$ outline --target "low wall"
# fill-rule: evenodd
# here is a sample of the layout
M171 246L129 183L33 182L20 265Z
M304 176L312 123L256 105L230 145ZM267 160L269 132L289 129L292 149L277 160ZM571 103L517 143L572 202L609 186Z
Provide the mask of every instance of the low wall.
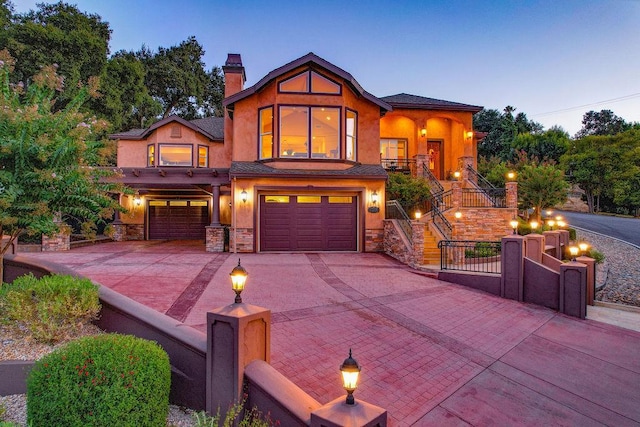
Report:
M100 317L96 324L105 331L129 334L155 341L162 346L169 356L172 374L170 402L197 410L205 410L206 355L207 343L206 335L103 286L99 290L102 307ZM4 265L5 282L9 283L21 275L32 273L37 277L52 274L65 274L81 277L71 269L59 265L38 260L28 259L22 256L6 255ZM0 362L0 375L2 379L0 387L0 395L18 394L26 392L25 381L33 362L27 361Z
M524 262L524 277L523 298L524 302L532 303L550 308L554 310L559 310L560 282L559 266L557 271L542 264L537 263L525 257Z
M443 270L438 273L438 279L444 281L461 285L489 293L495 295L500 296L501 292L501 278L499 274L494 274L470 272L459 271Z

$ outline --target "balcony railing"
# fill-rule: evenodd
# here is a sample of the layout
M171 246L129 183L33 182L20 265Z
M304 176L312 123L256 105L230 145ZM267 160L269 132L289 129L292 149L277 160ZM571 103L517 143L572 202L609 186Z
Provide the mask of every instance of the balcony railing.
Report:
M382 167L389 172L402 173L414 176L416 175L416 163L415 159L400 159L382 158L381 163Z

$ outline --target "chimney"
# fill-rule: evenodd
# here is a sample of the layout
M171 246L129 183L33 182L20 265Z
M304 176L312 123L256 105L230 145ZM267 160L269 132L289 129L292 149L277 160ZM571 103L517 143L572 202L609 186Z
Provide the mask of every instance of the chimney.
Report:
M230 96L243 90L246 79L245 70L242 64L241 54L237 54L229 53L224 66L222 67L225 80L225 98Z

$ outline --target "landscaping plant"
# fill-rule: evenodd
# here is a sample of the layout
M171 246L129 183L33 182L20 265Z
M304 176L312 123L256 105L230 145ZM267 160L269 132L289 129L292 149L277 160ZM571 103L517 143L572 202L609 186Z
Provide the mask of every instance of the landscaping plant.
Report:
M41 342L54 343L58 342L73 335L79 324L86 323L96 318L100 309L98 290L98 286L88 279L64 275L55 275L45 276L39 279L30 274L18 278L11 284L0 287L0 320L7 325L16 328L19 332L28 333L36 340Z
M27 421L30 426L129 426L134 427L165 426L169 407L170 363L166 353L157 343L128 335L105 334L77 339L37 361L27 380Z
M280 425L279 421L272 421L269 414L265 415L255 407L250 410L245 410L244 406L247 400L243 401L235 404L228 410L224 418L222 420L219 407L216 415L210 416L204 411L197 412L193 414L193 420L196 427L230 427L234 426L243 427L271 427Z

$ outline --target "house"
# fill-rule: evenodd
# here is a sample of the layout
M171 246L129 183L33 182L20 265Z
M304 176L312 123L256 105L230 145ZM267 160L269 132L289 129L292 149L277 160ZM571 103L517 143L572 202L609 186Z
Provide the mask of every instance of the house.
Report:
M229 54L223 69L225 77L225 118L213 117L189 121L171 115L146 129L136 129L112 135L118 142L118 167L122 173L122 181L138 191L134 197L121 196L121 202L131 213L115 218L116 239L205 239L209 251L222 251L225 225L229 227L229 249L233 252L304 251L383 251L385 208L385 185L389 172L403 172L421 176L428 174L441 181L465 165L476 166L477 140L472 128L472 117L481 107L405 94L377 97L366 91L350 73L310 52L270 72L252 86L245 88L246 73L239 54Z

